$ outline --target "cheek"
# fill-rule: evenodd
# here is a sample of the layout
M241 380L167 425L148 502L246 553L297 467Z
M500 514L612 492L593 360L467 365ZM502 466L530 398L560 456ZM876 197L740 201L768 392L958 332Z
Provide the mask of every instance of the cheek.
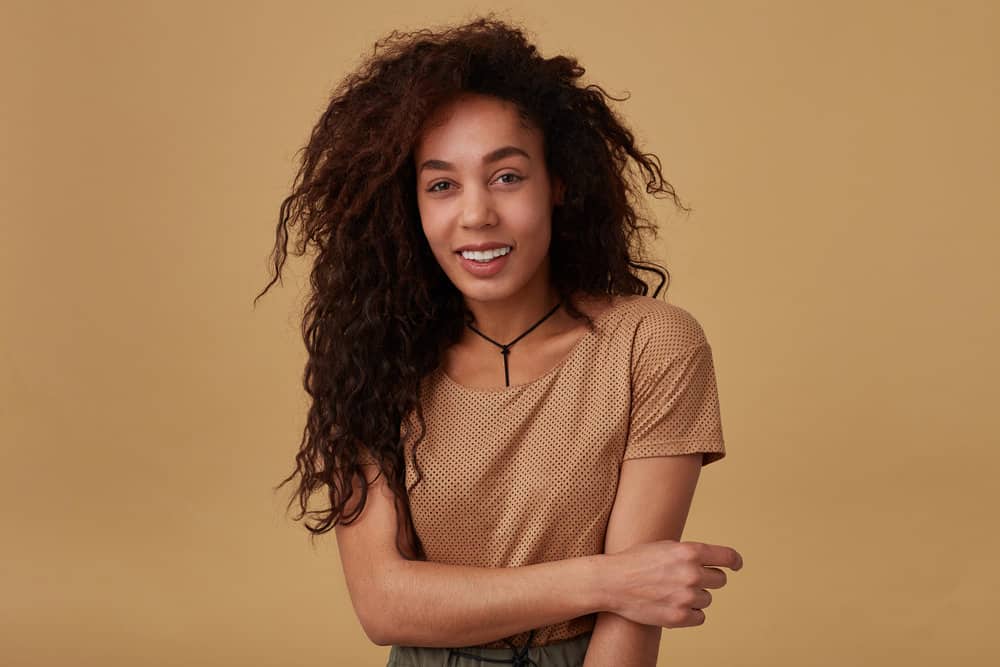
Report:
M424 236L430 248L433 255L442 263L446 262L451 257L451 241L444 232L443 226L439 225L435 225L433 220L422 218L421 223Z
M529 225L536 230L541 225L547 222L551 214L551 208L543 192L524 192L525 196L510 200L508 212L510 219L520 221L525 225Z
M441 235L440 230L440 225L436 224L432 211L422 207L418 210L421 228L425 237L432 247L437 243Z

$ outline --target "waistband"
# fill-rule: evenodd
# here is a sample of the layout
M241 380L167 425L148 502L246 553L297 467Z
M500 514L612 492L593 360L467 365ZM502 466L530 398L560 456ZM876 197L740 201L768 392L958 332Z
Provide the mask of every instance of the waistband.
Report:
M400 660L399 665L445 665L459 667L468 667L492 664L504 664L516 667L571 667L582 664L586 654L592 632L587 632L572 638L558 641L547 645L532 647L530 643L536 631L532 630L523 646L518 647L506 640L510 647L504 648L460 647L456 648L392 646L390 665L396 660Z
M523 646L518 647L510 641L506 639L502 640L515 652L509 659L503 658L494 658L484 657L476 653L469 651L451 648L449 650L449 656L460 656L476 658L481 662L486 662L509 663L516 667L538 667L537 663L530 657L530 644L537 630L533 628ZM507 649L499 649L504 652Z

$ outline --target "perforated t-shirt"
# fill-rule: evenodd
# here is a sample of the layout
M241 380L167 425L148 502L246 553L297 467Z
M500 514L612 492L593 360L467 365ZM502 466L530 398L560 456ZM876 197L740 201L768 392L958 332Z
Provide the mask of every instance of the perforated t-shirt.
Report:
M429 561L483 567L510 567L603 553L606 528L616 494L622 460L703 452L703 466L726 456L711 348L698 321L682 307L643 295L619 296L594 319L595 331L585 332L561 362L537 379L524 384L495 388L472 388L456 383L440 367L422 379L421 398L426 431L415 450L424 477L408 492L414 525ZM597 614L590 614L535 630L532 647L572 638L593 629ZM404 441L407 489L418 479L411 458L417 428L411 412L411 437ZM526 643L528 632L506 638L519 647ZM480 645L491 648L507 647L503 640Z

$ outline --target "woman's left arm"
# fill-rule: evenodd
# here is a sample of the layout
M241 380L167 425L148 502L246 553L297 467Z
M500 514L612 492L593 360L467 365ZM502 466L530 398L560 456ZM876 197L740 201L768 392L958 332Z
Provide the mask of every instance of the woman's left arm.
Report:
M617 493L607 528L604 551L609 554L625 550L637 544L669 539L680 541L702 465L703 453L697 453L630 459L622 462ZM656 667L662 627L638 624L612 612L599 612L583 667Z

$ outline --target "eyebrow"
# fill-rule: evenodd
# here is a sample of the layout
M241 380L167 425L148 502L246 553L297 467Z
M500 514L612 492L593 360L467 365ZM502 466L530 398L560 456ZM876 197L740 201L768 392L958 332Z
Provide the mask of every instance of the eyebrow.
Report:
M485 165L513 155L520 155L530 160L530 155L523 150L515 146L509 145L492 151L484 156L482 162ZM449 170L454 169L454 164L441 160L431 159L423 162L418 169L418 174L423 172L425 169L442 170Z

